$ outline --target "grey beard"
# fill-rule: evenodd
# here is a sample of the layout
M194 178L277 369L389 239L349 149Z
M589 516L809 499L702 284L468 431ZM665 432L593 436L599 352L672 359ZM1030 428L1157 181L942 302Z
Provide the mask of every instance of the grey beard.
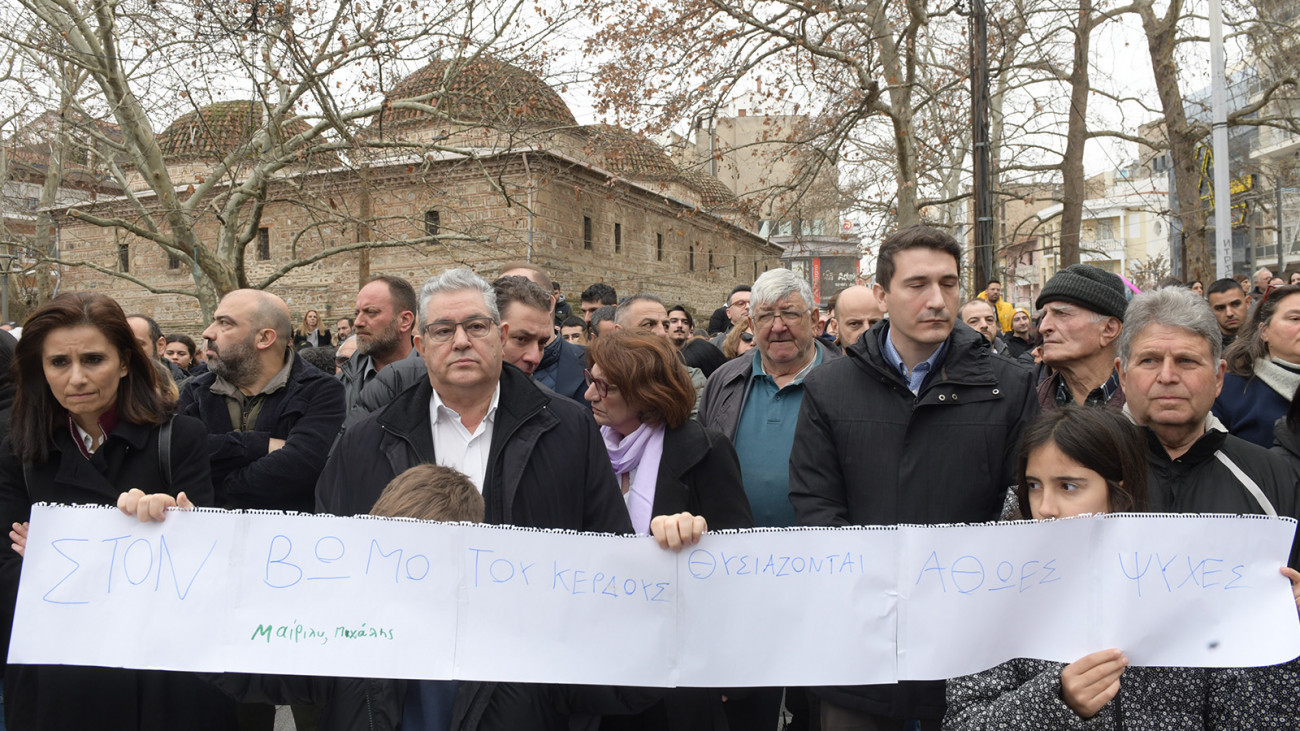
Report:
M218 376L237 387L241 387L253 382L258 374L258 365L255 359L250 358L240 359L232 362L219 358L209 360L209 369Z

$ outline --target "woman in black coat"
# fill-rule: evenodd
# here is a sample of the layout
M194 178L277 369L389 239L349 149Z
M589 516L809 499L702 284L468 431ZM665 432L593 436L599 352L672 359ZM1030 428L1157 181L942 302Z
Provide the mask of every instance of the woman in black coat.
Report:
M636 533L648 534L652 517L687 512L705 518L709 527L716 529L752 528L753 519L743 487L739 465L733 446L723 435L688 419L696 395L688 373L667 341L660 337L620 330L598 339L586 351L588 366L586 400L591 404L623 491ZM642 470L653 462L653 473Z
M673 348L661 337L620 330L596 339L587 351L587 390L583 396L591 406L624 494L636 533L651 534L651 520L683 513L696 522L696 535L705 528L736 529L753 527L753 517L744 491L738 459L727 437L689 419L696 394L689 375ZM663 700L635 716L605 716L601 729L710 729L726 727L720 690L678 689L665 692Z
M198 420L171 415L175 405L164 398L159 372L137 344L120 306L102 294L66 293L41 306L27 321L13 358L16 391L8 440L0 451L0 519L13 526L17 543L23 543L31 506L37 502L114 505L125 485L175 495L184 492L197 505L212 505L212 488L207 460L192 458L206 450L207 432ZM4 682L6 727L13 730L90 728L155 730L235 728L234 703L192 674L94 667L17 665L7 667ZM0 586L3 590L3 638L9 638L22 558L13 551L0 551Z
M299 349L305 347L323 347L332 345L332 335L330 330L322 324L316 310L308 310L305 314L301 329L294 331L292 338L294 348Z

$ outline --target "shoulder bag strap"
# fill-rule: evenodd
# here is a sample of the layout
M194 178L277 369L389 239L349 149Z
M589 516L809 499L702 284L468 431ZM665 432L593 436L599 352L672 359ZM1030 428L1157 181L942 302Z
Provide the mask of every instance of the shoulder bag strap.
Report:
M1277 518L1277 513L1272 504L1263 493L1259 486L1234 463L1227 456L1221 449L1215 452L1216 458L1233 473L1236 478L1256 500L1266 515Z
M171 463L172 429L174 417L169 417L169 419L161 425L158 438L158 457L160 474L164 477L164 487L170 489L172 486L172 467Z

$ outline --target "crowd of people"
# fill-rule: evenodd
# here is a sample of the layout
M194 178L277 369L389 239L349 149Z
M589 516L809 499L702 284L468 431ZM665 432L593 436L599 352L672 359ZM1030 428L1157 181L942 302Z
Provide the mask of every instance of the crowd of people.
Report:
M0 460L0 519L12 527L13 550L0 554L0 603L11 622L31 506L40 501L113 505L143 520L162 520L173 505L381 515L652 536L667 551L707 541L708 529L966 523L1013 519L1043 520L1110 511L1300 516L1300 287L1263 278L1255 292L1228 278L1203 289L1175 282L1138 294L1116 275L1088 264L1065 267L1043 286L1031 308L1010 304L998 280L963 303L960 245L944 231L914 225L880 243L874 286L848 286L820 309L807 280L779 268L736 286L701 328L690 309L643 291L621 297L605 282L584 288L575 311L546 271L528 262L509 262L492 282L465 268L443 271L416 288L397 276L377 275L357 291L355 315L330 324L309 309L296 329L288 305L269 291L239 290L225 294L200 338L164 334L147 314L128 315L106 294L65 293L36 309L17 338L0 334L0 357L12 362L0 394L12 398ZM1300 661L1264 669L1129 668L1122 648L1099 648L1069 665L1022 658L961 679L854 687L657 689L482 682L196 674L85 667L11 665L4 675L5 719L11 729L270 729L276 704L292 706L299 729L676 729L770 731L783 721L798 729L1300 729ZM1300 546L1278 566L1300 600ZM1010 622L1057 622L1064 631L1087 631L1066 617L1025 617Z

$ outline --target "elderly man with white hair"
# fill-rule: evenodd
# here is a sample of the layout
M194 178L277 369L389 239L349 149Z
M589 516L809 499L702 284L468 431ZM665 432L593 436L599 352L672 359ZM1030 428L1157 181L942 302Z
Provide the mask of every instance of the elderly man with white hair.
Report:
M748 313L755 345L751 353L735 358L718 368L708 379L699 403L699 422L732 438L740 462L744 486L757 527L795 526L795 513L789 501L789 459L806 376L824 363L842 357L835 349L828 348L813 335L818 309L809 283L789 269L773 269L760 276L751 288ZM777 724L782 694L781 688L759 688L742 697L730 698L725 705L730 728L772 728Z

